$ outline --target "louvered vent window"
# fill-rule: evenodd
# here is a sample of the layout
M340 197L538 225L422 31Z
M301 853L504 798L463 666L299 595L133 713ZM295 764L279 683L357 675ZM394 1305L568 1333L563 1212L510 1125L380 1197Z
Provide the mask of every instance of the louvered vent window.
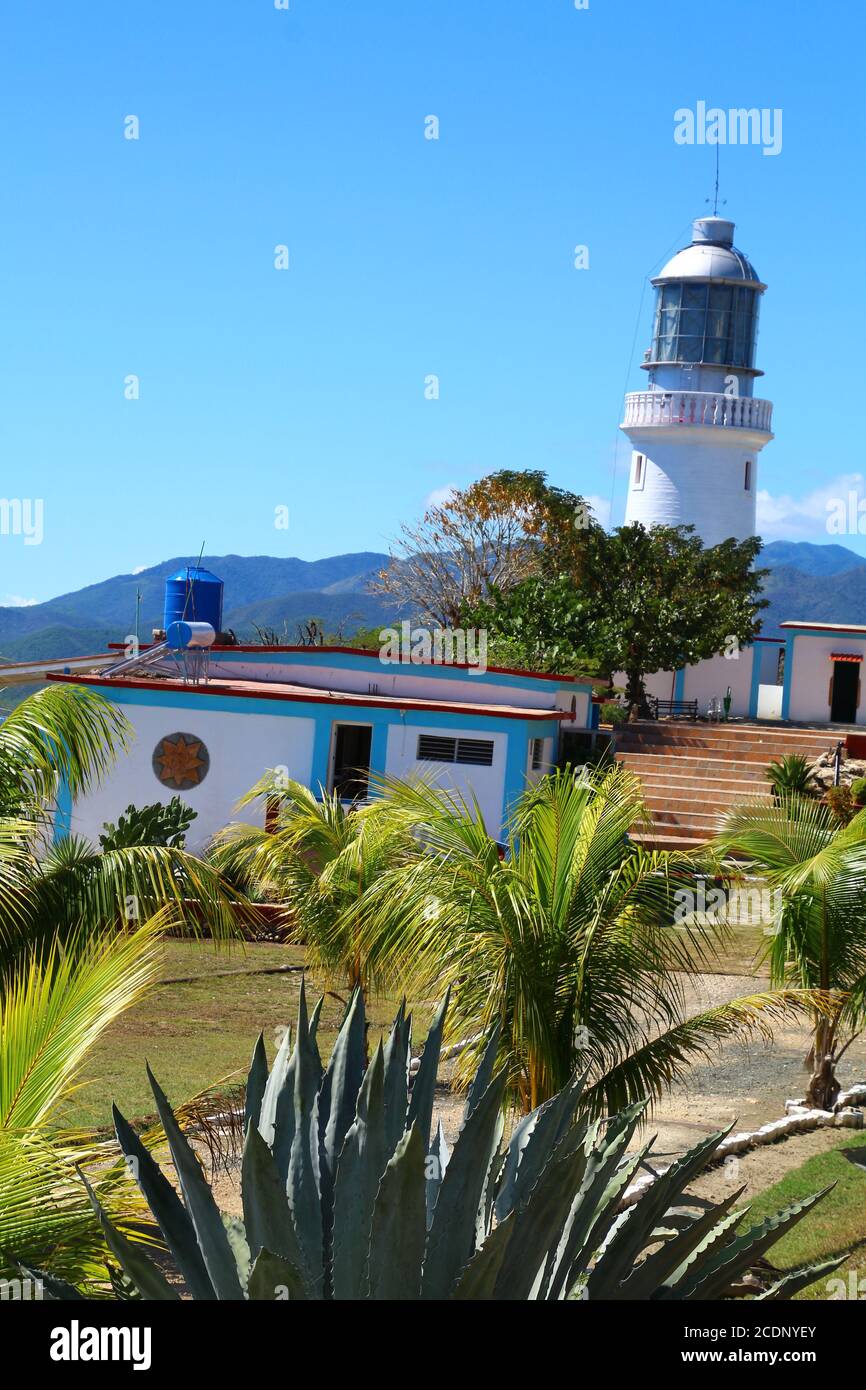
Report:
M435 735L418 735L417 757L418 761L431 761L488 766L492 766L494 745L492 740L471 739L463 738L458 739Z
M531 767L533 771L541 770L543 764L544 742L543 738L533 738L531 745Z

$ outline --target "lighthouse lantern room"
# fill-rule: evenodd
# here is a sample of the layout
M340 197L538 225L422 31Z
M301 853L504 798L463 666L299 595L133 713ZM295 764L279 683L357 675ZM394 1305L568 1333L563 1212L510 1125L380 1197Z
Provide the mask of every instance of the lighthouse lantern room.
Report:
M642 367L648 374L648 390L626 394L623 428L633 446L625 520L645 525L692 525L706 546L733 537L740 540L756 533L755 507L758 453L771 438L772 403L753 395L755 378L763 374L754 366L760 300L766 288L749 261L733 244L734 223L717 215L696 219L691 244L676 254L652 281L656 291L653 337Z

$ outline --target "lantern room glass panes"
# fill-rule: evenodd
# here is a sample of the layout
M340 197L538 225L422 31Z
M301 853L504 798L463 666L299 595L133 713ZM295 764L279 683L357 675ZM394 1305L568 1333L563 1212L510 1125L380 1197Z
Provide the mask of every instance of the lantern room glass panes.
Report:
M758 294L753 288L734 285L684 282L659 286L651 359L656 362L700 363L745 368L753 368L758 312Z

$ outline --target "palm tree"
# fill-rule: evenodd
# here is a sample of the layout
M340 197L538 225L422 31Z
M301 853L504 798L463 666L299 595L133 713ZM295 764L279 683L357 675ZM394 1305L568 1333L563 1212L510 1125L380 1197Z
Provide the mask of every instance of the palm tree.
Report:
M351 993L356 987L365 993L378 982L375 955L361 932L358 906L398 851L402 837L392 818L384 818L380 801L347 809L337 794L314 791L271 770L239 801L238 809L261 801L268 807L265 828L235 822L217 837L211 860L222 874L249 894L284 903L293 938L306 946L310 961Z
M240 900L214 869L179 850L148 846L102 853L76 838L54 842L54 808L64 785L73 798L95 785L130 734L124 717L98 693L79 687L59 686L46 689L22 702L0 726L0 1271L15 1274L4 1261L7 1250L36 1265L46 1262L72 1279L92 1277L104 1243L74 1166L88 1167L122 1220L140 1212L140 1202L123 1169L112 1166L112 1155L89 1134L66 1134L56 1128L58 1110L93 1042L158 978L160 937L168 927L209 928L217 941L237 935Z
M771 983L816 991L827 1003L811 1011L812 1046L806 1061L811 1073L806 1100L810 1106L830 1110L840 1090L836 1069L845 1051L866 1023L866 811L859 812L847 825L840 826L823 804L788 793L775 806L764 803L740 807L728 813L713 847L732 885L756 876L777 899L778 913L762 957L769 963Z
M752 995L689 1017L683 982L708 957L719 929L697 923L681 930L674 926L676 893L693 889L696 863L686 852L648 852L629 838L631 827L647 820L639 780L623 768L574 776L570 770L555 773L524 793L508 818L505 852L486 832L478 805L427 783L386 783L385 813L399 829L400 850L367 891L352 924L380 968L422 998L451 991L449 1039L469 1039L456 1064L457 1082L465 1085L478 1066L484 1036L497 1024L500 1030L500 1060L509 1067L511 1095L525 1112L554 1095L578 1071L589 1070L588 1106L596 1113L611 1113L645 1096L656 1098L683 1075L695 1056L707 1056L722 1039L742 1030L769 1034L769 1022L793 1012L798 999L788 992Z

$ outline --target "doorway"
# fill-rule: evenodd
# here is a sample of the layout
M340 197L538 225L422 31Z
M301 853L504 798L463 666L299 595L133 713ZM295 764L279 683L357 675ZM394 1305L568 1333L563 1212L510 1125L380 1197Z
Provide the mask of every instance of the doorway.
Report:
M832 685L830 720L835 723L854 723L859 702L860 662L838 660L834 662Z
M372 726L350 723L335 725L333 761L331 789L343 801L355 801L366 797L368 788L372 734Z

